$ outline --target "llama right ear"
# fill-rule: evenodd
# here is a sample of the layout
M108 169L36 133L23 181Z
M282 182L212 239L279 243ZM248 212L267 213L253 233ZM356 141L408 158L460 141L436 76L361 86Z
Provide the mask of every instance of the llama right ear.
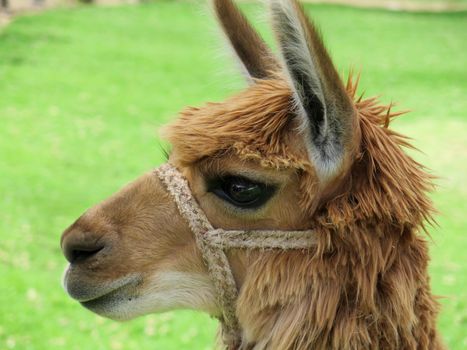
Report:
M301 6L294 0L271 0L272 21L282 58L283 70L291 85L297 115L301 126L300 130L304 136L310 158L320 178L332 178L341 168L348 150L352 148L354 139L355 112L352 103L326 50L316 29L306 16Z
M269 77L271 73L279 69L279 65L274 56L266 44L234 3L230 0L213 0L213 6L217 17L222 28L244 68L248 76L249 80L258 79L264 79Z

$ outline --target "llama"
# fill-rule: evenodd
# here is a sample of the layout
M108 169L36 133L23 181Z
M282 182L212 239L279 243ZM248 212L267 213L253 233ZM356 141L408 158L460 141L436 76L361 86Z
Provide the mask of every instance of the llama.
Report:
M210 103L200 108L187 108L162 131L172 147L167 164L143 175L106 200L87 211L62 234L61 245L69 265L64 277L64 286L69 295L91 311L111 319L124 320L150 313L185 308L206 312L220 320L222 347L230 349L444 349L435 325L439 306L431 292L427 266L429 260L427 243L424 237L425 223L432 222L433 206L427 195L432 189L432 177L402 150L409 145L406 138L388 128L391 118L398 115L374 99L355 96L359 79L350 77L344 86L313 24L295 0L271 0L269 7L279 53L274 55L231 0L213 0L213 6L220 24L246 74L249 87L221 103Z

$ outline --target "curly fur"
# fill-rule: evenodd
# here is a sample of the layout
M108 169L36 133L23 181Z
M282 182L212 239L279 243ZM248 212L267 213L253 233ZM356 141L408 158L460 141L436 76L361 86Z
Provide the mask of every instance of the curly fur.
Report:
M427 243L419 231L424 231L424 222L432 222L433 206L426 193L432 189L432 178L423 167L404 152L402 147L411 147L406 138L389 128L389 120L402 113L391 112L391 106L380 105L376 98L355 98L358 83L349 78L347 85L348 94L355 100L361 139L354 162L338 195L323 202L309 219L318 234L319 244L314 252L270 252L259 255L247 276L238 301L237 313L244 332L244 348L260 349L442 349L441 342L437 334L435 321L439 306L430 291L427 264L429 260ZM301 207L311 212L315 198L315 176L303 150L292 139L290 132L290 108L292 93L283 79L259 81L246 91L222 104L212 103L201 109L189 108L165 130L177 157L187 166L207 157L221 156L232 151L246 159L256 159L265 167L295 167L300 174L303 193Z

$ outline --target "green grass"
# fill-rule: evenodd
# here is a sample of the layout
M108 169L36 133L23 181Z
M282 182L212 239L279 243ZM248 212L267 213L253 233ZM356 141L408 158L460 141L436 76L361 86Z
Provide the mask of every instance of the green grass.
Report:
M156 139L156 127L174 116L183 106L221 99L243 87L231 61L219 50L213 22L201 6L193 3L161 2L132 7L102 8L88 7L53 11L16 20L0 34L0 349L209 349L213 342L217 322L202 314L185 311L149 316L124 324L102 319L86 311L65 295L59 284L65 263L59 248L60 232L88 207L113 193L125 183L162 161L163 157ZM351 63L362 70L361 86L370 94L383 94L383 101L395 100L414 111L393 123L397 129L413 137L417 146L425 152L414 155L440 176L439 189L433 196L439 210L439 227L431 230L433 240L431 271L434 293L445 296L439 324L445 339L452 350L466 348L467 304L466 212L467 186L464 177L467 171L466 111L467 79L466 68L467 16L463 14L404 14L315 5L310 11L323 30L325 38L340 70L345 73ZM263 9L253 5L244 5L250 17L255 18ZM271 38L265 23L258 23L261 31Z

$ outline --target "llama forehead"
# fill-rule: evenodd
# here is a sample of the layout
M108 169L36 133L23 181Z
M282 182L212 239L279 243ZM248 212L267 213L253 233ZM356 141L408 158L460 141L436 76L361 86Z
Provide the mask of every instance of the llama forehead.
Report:
M221 103L209 103L201 108L188 108L180 113L179 118L165 128L165 136L173 146L175 157L185 164L192 164L203 158L231 152L243 159L256 160L265 167L303 167L300 163L307 162L306 153L301 150L302 145L300 140L292 136L294 129L291 125L294 121L292 108L291 91L285 81L279 79L258 81L247 89Z

